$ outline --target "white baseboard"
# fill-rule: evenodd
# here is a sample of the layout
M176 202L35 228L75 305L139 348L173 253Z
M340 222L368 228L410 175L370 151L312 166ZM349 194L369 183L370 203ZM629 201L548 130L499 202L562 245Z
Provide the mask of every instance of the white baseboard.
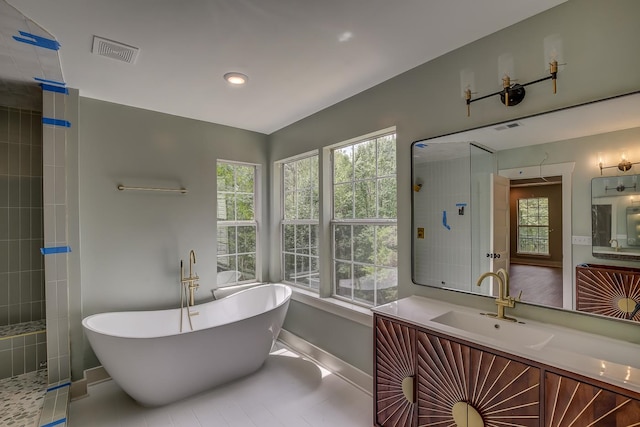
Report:
M372 397L373 394L373 380L371 376L364 372L333 355L286 330L281 329L278 339L292 349L329 370L333 373L365 392Z

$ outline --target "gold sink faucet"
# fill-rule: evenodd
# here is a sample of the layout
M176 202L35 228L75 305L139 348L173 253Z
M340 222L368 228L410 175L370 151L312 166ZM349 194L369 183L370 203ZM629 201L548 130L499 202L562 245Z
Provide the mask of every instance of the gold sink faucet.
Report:
M483 280L488 277L494 277L498 282L498 297L495 301L497 306L497 314L490 313L488 315L498 319L510 321L514 322L518 320L505 315L505 307L514 308L515 306L516 299L509 295L509 275L505 269L501 268L496 272L486 272L479 277L477 281L477 286L480 286Z

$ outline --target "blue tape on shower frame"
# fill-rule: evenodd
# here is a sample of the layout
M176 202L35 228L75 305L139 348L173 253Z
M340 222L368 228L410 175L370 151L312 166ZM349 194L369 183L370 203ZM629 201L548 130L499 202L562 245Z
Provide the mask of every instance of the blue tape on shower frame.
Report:
M456 203L455 206L458 207L466 207L467 205L467 203Z
M46 390L48 392L56 390L62 388L70 386L72 384L69 382L68 382L54 386L51 387Z
M71 127L71 123L68 121L61 119L57 119L46 117L42 117L42 123L44 124L57 126L66 127Z
M24 37L13 36L13 39L20 42L56 51L60 49L60 43L54 39L50 39L22 31L19 31L19 34Z
M71 250L70 246L62 246L58 247L54 247L42 248L40 250L42 254L43 255L47 255L63 253L67 253L71 252Z
M53 80L45 79L37 77L34 77L34 81L35 80L42 83L51 84L61 86L66 86L66 83Z
M66 422L67 421L66 417L61 419L60 419L47 424L42 425L41 427L52 427Z
M70 94L69 93L68 89L65 87L41 83L40 85L43 91L47 91L65 94L66 95Z

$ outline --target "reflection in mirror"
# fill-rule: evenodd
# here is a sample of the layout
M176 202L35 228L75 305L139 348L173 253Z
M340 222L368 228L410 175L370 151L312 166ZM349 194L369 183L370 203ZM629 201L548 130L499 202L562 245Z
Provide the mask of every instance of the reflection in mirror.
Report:
M592 262L591 251L578 245L574 256L573 240L579 245L601 244L611 251L611 240L623 241L618 251L634 250L630 241L639 242L635 249L640 251L640 203L616 206L604 197L591 199L589 183L593 177L600 174L596 159L605 150L619 150L620 146L637 140L640 135L640 92L596 102L416 142L412 146L412 277L413 283L490 296L497 293L488 279L479 287L474 284L483 272L506 268L511 276L511 295L516 297L521 289L523 302L568 309L576 309L574 272L577 264ZM619 229L624 225L625 230L637 227L638 235ZM604 170L605 175L618 174L613 168ZM631 156L640 157L640 151L632 148ZM575 223L579 228L578 236L572 236ZM590 219L589 205L597 215ZM619 155L611 151L610 158ZM634 174L634 169L623 174Z
M640 175L621 175L621 176L593 178L591 183L592 205L592 251L594 257L609 259L625 259L640 260Z

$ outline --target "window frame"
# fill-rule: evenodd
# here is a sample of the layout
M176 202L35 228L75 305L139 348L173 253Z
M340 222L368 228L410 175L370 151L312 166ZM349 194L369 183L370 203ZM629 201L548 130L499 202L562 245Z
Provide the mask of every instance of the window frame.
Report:
M351 260L340 260L336 258L336 241L335 234L337 225L350 225L352 228L359 225L392 226L396 227L396 257L397 255L397 232L398 228L397 213L397 130L393 127L354 138L326 148L330 150L329 164L330 172L330 208L329 233L332 242L331 247L330 265L331 277L331 297L343 301L359 306L368 308L378 305L378 297L377 278L374 279L373 303L354 298L355 286L351 285L351 298L346 297L337 293L336 262L348 262L352 265L351 272L351 279L354 284L354 265L366 265L377 269L381 267L394 269L396 273L396 289L398 288L397 277L397 259L395 268L379 265L359 262L354 260L353 245L351 247ZM356 212L354 195L353 201L352 218L335 218L335 151L345 147L354 146L361 143L386 137L394 135L394 139L396 157L394 171L396 190L395 198L396 204L396 214L394 218L355 218ZM379 179L391 177L393 175L378 175L378 152L376 148L376 174L372 180L376 182L376 215L379 208L379 197L377 183ZM355 184L364 180L355 179L355 163L353 163L354 173L350 181L355 195ZM374 239L374 250L377 243Z
M527 197L517 199L517 237L516 252L518 255L535 256L546 257L550 256L549 239L549 232L550 228L549 219L549 197ZM520 205L522 201L534 200L533 199L538 200L538 214L540 211L539 205L539 200L543 199L546 200L547 206L546 225L536 224L530 224L524 225L520 223L521 215L521 209ZM521 243L520 228L528 228L547 229L547 235L546 244L547 252L539 252L521 251L520 249ZM538 237L526 239L533 241L540 242L545 240Z
M221 256L225 256L229 257L234 256L236 260L236 269L238 257L242 255L249 255L254 254L255 264L254 278L233 281L222 283L218 283L218 275L221 271L216 272L216 284L217 288L222 288L251 283L256 283L261 277L260 226L261 202L258 190L260 187L260 165L246 162L230 161L217 158L216 163L216 271L218 266L218 260ZM219 198L218 173L218 166L222 164L230 165L235 167L240 166L253 168L253 220L222 220L218 219ZM233 254L220 255L218 252L218 232L223 228L236 227L236 242L235 246L236 250ZM255 230L255 245L254 252L238 252L238 236L237 229L244 226L253 226ZM234 189L233 194L245 194L245 192L239 192ZM222 270L225 271L234 271L232 270ZM232 193L227 191L224 193Z
M321 268L320 261L320 236L321 232L320 217L321 206L320 187L320 155L319 150L315 150L275 162L279 170L280 176L279 191L280 199L279 208L280 212L279 219L280 226L278 235L280 240L280 262L281 274L283 283L301 288L311 292L320 293L320 272ZM316 170L317 174L315 182L316 188L318 210L316 213L316 218L302 219L297 218L293 219L285 219L286 209L285 169L286 165L313 158L316 158ZM294 269L297 269L297 256L302 254L287 251L285 245L285 226L292 225L296 227L302 225L317 226L317 232L316 238L318 245L315 255L308 254L309 261L315 257L318 268L318 289L295 281L287 280L286 275L286 255L294 255ZM313 218L313 202L310 211ZM297 236L293 240L297 246ZM296 202L296 209L300 206ZM299 189L296 185L295 192Z

